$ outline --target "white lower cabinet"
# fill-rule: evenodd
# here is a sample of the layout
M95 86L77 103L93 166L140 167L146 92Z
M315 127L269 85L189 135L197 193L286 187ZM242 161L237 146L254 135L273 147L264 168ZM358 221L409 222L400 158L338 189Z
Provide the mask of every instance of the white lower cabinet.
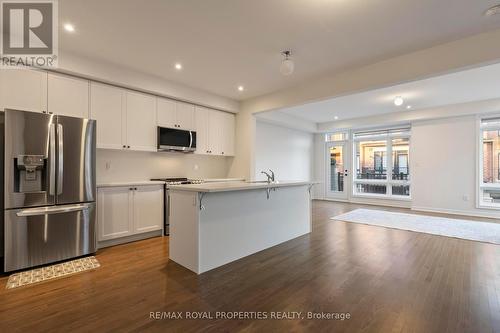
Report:
M163 186L145 186L137 187L133 192L134 200L133 198L134 214L134 231L139 233L142 232L147 232L162 229L163 225Z
M125 237L137 235L148 232L162 230L163 226L163 185L143 185L139 186L134 186L102 187L98 188L97 215L98 233L97 237L99 242Z

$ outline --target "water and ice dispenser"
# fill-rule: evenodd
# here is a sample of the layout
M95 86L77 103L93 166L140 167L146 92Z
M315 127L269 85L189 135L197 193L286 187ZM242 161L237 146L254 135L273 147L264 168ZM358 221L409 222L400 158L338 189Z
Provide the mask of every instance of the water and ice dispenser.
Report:
M18 155L14 160L15 166L14 170L15 175L14 176L15 192L25 193L30 192L41 192L46 191L46 172L44 172L47 167L47 160L45 156L41 155Z

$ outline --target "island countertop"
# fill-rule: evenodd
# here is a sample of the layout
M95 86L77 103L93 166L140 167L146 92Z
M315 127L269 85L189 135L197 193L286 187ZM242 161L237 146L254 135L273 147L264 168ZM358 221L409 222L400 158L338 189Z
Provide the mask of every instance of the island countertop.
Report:
M169 186L169 190L178 191L207 192L216 192L239 191L284 187L297 186L312 185L317 184L320 182L310 181L280 181L272 183L268 183L264 181L249 182L242 181L238 182L220 182L196 184L191 184L175 185Z

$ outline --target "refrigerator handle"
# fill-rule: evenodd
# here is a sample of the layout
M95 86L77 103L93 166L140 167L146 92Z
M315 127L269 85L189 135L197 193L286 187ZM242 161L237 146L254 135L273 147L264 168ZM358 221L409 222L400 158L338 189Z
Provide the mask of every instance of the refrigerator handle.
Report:
M73 212L81 211L85 211L89 209L89 204L74 204L76 205L58 206L47 207L35 208L25 209L16 213L17 217L21 217L35 216L46 215L57 214Z
M58 136L57 134L58 140L58 164L57 185L57 195L62 194L63 188L63 170L64 166L63 145L63 128L62 124L58 124Z
M54 196L55 192L56 169L56 149L55 144L56 146L55 139L55 128L54 123L50 124L49 135L49 162L50 166L49 185L49 194Z

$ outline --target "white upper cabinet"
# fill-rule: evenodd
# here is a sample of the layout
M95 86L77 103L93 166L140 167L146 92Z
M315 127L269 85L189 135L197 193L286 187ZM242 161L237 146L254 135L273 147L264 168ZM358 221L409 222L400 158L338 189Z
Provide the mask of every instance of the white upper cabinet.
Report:
M208 110L208 136L209 148L210 154L215 155L222 155L223 143L223 112L212 110Z
M48 111L55 114L83 118L89 118L89 81L65 75L49 73L48 76Z
M195 130L197 134L197 154L234 156L235 118L232 114L173 100L92 81L68 75L30 69L1 69L0 74L0 110L13 109L37 112L49 112L54 114L93 119L97 120L97 148L108 149L121 149L143 151L157 151L157 126L187 130Z
M90 118L97 120L97 148L116 149L122 149L126 148L124 135L125 130L124 111L125 94L123 89L108 85L92 82L91 85L91 99Z
M127 147L133 150L150 151L157 151L156 139L157 133L156 101L156 97L141 93L130 91L126 91L126 129Z
M176 105L177 106L176 110L176 114L177 124L179 128L187 130L195 130L196 126L195 125L195 106L191 104L181 102L177 102Z
M222 155L229 156L235 156L235 115L228 113L223 113L222 142Z
M42 112L47 111L47 75L46 71L21 69L0 69L0 110L9 109L13 109L29 111Z
M196 127L195 122L195 106L187 103L179 102L163 98L157 98L158 108L158 126L172 128L178 128L186 130L195 130Z
M196 137L196 141L197 147L195 153L198 154L209 154L209 150L208 135L209 131L208 116L209 110L206 108L197 106L195 109Z
M196 107L196 114L195 114L197 137L197 146L196 153L199 154L218 155L227 156L234 156L235 119L233 114L201 107Z
M157 98L157 115L158 123L157 121L158 126L163 127L172 128L176 128L177 121L176 110L176 101L168 99L162 98Z

